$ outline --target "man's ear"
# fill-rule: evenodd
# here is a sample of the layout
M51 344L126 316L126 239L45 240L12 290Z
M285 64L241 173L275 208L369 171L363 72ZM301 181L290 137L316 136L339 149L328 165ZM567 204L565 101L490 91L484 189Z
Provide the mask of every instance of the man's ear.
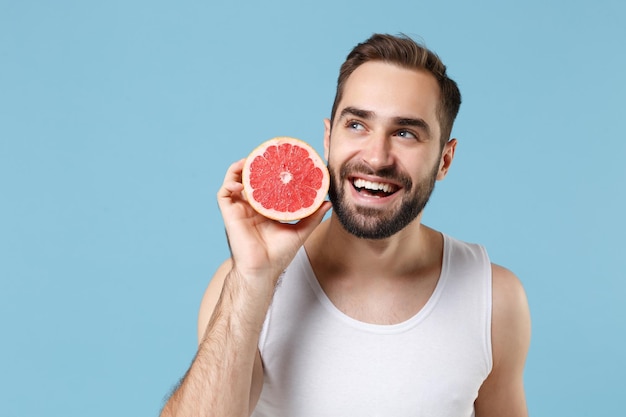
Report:
M439 168L437 176L437 180L443 180L446 176L449 170L451 165L454 158L457 143L457 139L453 138L446 143L442 152Z
M325 117L324 122L324 157L326 161L328 161L329 155L330 137L331 127L331 123L329 119Z

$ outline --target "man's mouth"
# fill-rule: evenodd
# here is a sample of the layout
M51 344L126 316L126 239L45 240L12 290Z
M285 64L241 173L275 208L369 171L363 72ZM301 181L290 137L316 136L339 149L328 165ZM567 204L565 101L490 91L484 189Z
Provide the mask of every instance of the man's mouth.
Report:
M352 179L352 184L357 191L361 194L380 198L389 196L396 192L399 188L398 186L390 183L386 183L380 182L370 181L359 178Z

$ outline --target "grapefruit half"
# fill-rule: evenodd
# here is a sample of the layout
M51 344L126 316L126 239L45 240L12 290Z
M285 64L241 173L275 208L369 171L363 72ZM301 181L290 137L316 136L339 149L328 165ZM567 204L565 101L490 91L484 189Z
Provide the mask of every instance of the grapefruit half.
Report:
M329 183L329 173L323 160L311 146L302 140L289 137L276 137L265 142L252 151L246 159L242 173L242 180L246 197L250 205L258 212L266 217L283 222L289 222L305 218L317 210L323 202L328 191Z

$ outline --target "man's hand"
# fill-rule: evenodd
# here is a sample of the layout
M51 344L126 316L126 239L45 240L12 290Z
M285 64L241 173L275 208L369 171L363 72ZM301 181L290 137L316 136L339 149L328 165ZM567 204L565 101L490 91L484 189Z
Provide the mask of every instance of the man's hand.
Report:
M295 223L283 223L266 218L255 211L248 202L244 193L241 174L245 159L232 164L227 171L223 184L217 194L218 204L222 214L235 269L241 277L251 277L274 285L280 275L294 257L296 253L314 229L322 220L324 215L331 207L331 203L327 201L312 215Z

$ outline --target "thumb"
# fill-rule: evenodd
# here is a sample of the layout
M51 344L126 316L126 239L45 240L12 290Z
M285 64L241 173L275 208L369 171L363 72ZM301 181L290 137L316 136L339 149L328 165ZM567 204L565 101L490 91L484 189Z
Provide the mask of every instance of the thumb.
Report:
M302 219L295 224L294 225L298 230L302 241L304 241L321 222L323 219L325 214L331 209L332 205L331 201L324 201L322 204L314 213L307 217Z

